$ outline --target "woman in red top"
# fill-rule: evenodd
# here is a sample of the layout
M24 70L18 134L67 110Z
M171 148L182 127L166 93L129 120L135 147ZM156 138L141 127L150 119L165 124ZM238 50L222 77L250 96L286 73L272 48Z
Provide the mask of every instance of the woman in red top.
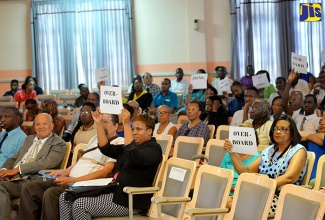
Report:
M35 90L34 89L35 83L34 79L30 76L27 76L25 80L25 82L22 86L22 90L17 91L14 97L14 100L17 101L19 106L20 106L20 103L27 100L28 98L32 98L36 100L37 100L37 95Z

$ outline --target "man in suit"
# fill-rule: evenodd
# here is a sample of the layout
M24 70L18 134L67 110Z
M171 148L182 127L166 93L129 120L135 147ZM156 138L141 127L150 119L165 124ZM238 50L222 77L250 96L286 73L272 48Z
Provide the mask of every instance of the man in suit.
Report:
M49 114L41 113L36 116L34 123L34 127L36 134L28 136L19 151L12 157L6 160L0 171L0 179L1 177L0 186L0 219L9 220L11 211L10 201L13 199L20 198L20 193L23 185L31 181L42 180L42 178L36 173L43 169L50 169L58 167L64 156L66 147L65 142L60 138L56 134L52 133L53 125L52 118ZM21 180L13 181L13 180L21 177Z

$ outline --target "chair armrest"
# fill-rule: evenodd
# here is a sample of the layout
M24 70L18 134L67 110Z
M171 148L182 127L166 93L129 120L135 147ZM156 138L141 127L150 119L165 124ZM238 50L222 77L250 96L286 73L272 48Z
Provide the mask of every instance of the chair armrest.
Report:
M304 188L311 189L314 187L310 185L299 185Z
M187 208L183 211L187 214L191 216L194 215L214 215L227 214L229 210L226 208L194 208Z
M60 170L58 169L44 169L46 170L41 170L41 172L49 174L47 173L49 173Z
M200 159L204 158L207 162L208 160L208 159L204 154L200 154L198 155L194 155L192 156L192 160Z
M165 203L185 203L191 200L191 198L189 197L153 197L152 196L151 201L156 204Z
M129 186L125 187L124 186L123 190L125 193L132 194L148 194L157 192L160 188L158 187L127 187Z

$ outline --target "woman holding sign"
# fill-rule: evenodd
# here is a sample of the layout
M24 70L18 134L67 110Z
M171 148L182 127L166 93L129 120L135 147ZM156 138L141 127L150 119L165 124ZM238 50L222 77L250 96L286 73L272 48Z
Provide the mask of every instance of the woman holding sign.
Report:
M236 153L232 152L232 145L231 141L227 139L224 145L224 149L229 153L235 169L240 174L244 172L266 174L271 178L275 179L277 183L277 187L280 187L286 184L293 184L300 185L306 171L307 150L303 146L299 144L301 137L292 118L287 115L281 115L276 118L271 127L270 134L272 145L261 152L261 156L259 157L247 167L245 167ZM274 214L279 191L277 191L275 195L271 209L271 214Z
M124 144L110 144L105 134L103 123L103 117L99 109L91 113L98 126L103 129L98 131L98 143L99 149L104 155L117 160L113 172L113 181L119 184L104 189L105 191L96 195L92 195L89 197L82 197L78 198L72 202L65 200L63 193L60 197L60 219L90 220L95 217L117 217L128 216L129 212L128 205L128 195L122 191L125 186L147 187L152 185L157 169L162 159L162 151L160 146L152 136L155 124L152 118L147 115L143 115L135 116L132 122L132 130L130 124L130 113L126 109L122 109L121 114L123 120L125 137ZM133 199L134 215L150 207L152 194L145 194L143 195L135 195Z

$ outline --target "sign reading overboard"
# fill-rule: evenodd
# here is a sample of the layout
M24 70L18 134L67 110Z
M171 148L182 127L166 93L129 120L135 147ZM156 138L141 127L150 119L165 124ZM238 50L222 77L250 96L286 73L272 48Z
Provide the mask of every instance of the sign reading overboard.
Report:
M183 182L187 171L184 169L178 168L176 167L172 167L170 172L169 177L170 179L179 180L177 181Z
M228 77L223 78L225 79L220 80L220 84L219 85L222 93L223 92L231 93L231 89L229 79Z
M206 89L207 87L207 80L208 74L195 74L191 75L190 85L191 83L193 87L193 89Z
M231 150L233 152L241 153L246 154L253 155L257 155L257 148L256 137L254 128L240 127L230 126L229 129L229 139L231 142L233 146Z
M264 88L268 87L270 84L267 77L266 73L262 73L264 74L255 75L252 77L253 83L253 87L254 85L257 89Z
M109 74L108 67L101 67L103 68L99 68L95 70L96 81L97 83L103 81L109 80Z
M101 91L100 100L100 108L102 113L116 114L120 114L123 107L121 89L121 87L101 86L101 88L100 93Z
M295 72L306 74L307 74L307 57L305 56L299 55L293 52L292 51L291 62L291 67L294 68Z

